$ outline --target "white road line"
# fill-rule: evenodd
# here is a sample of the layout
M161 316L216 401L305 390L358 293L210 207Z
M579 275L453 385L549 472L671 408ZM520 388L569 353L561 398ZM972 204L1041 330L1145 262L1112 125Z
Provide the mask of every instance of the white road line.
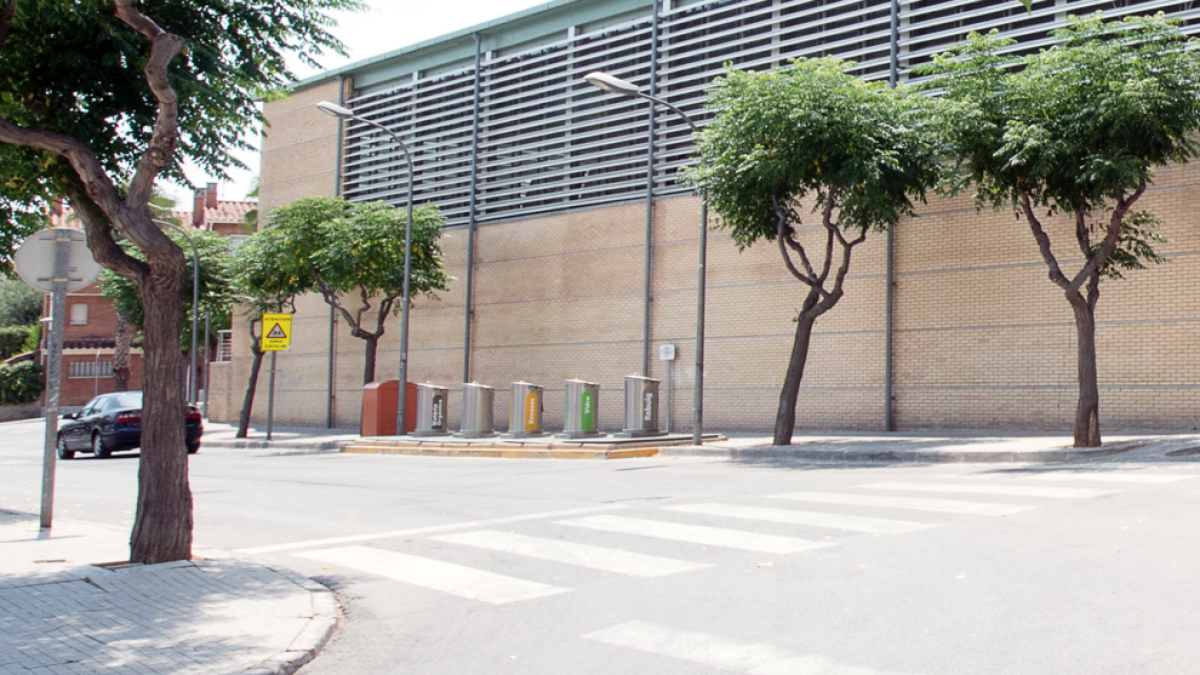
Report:
M711 567L711 564L698 563L583 544L539 538L493 530L479 531L434 537L435 540L498 551L623 574L650 577L657 577Z
M1021 478L1036 480L1057 481L1076 481L1143 483L1169 483L1187 480L1195 477L1191 475L1174 475L1113 472L1101 472L1089 473L1059 470L1033 475L1020 475Z
M755 675L888 675L869 668L840 665L820 656L795 654L770 645L737 642L706 633L692 632L640 621L632 621L582 636L586 639L696 663L712 668Z
M529 514L501 518L471 521L358 535L352 535L241 549L238 552L252 555L305 548L309 548L426 534L460 529L484 527L500 524L561 517L627 508L627 505L621 504Z
M295 553L296 556L351 568L374 575L388 577L410 584L443 592L465 598L496 604L502 604L570 592L571 589L557 587L430 559L362 546L351 546Z
M1034 506L995 503L983 503L951 500L837 493L807 492L795 492L770 496L771 498L810 502L894 508L928 511L993 516L1004 516L1038 508Z
M32 462L25 460L10 460L6 461L0 461L0 465L8 465L27 464L31 464Z
M1081 499L1092 498L1116 492L1112 491L1075 488L1049 487L1035 487L1012 485L920 483L898 482L885 482L858 486L862 488L927 492L940 492L1021 496L1068 499L1072 498Z
M924 523L864 517L852 515L820 512L814 512L713 503L709 504L696 504L667 507L669 510L754 520L804 525L860 532L896 534L930 528L939 526L938 524Z
M767 553L786 554L832 546L832 542L814 542L809 540L728 529L608 515L601 515L558 522L556 524L588 528L603 531L644 536L720 547Z

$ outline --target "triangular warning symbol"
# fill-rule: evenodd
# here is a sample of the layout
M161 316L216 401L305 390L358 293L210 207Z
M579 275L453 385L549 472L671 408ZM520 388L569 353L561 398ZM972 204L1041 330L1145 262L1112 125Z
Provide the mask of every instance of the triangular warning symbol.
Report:
M285 333L282 328L281 324L276 323L272 329L268 332L267 338L274 339L286 339L287 337Z

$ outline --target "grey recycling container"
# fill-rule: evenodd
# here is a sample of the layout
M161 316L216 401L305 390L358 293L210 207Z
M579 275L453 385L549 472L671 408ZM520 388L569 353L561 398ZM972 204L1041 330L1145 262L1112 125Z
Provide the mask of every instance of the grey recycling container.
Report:
M558 436L566 439L599 437L605 435L598 430L598 396L600 388L599 384L576 379L566 380L566 400L564 430Z
M417 383L417 420L412 436L440 436L450 434L447 423L448 397L448 388L426 383Z
M542 422L544 387L526 382L521 381L511 383L512 391L512 403L510 415L509 432L501 436L505 438L523 438L540 437L548 435L542 430Z
M631 437L657 436L667 434L659 429L658 401L659 397L659 380L651 378L630 375L624 378L625 407L624 412L624 430L616 436Z
M495 436L493 412L495 389L486 385L472 382L463 384L463 406L461 430L453 436L460 438L483 438Z

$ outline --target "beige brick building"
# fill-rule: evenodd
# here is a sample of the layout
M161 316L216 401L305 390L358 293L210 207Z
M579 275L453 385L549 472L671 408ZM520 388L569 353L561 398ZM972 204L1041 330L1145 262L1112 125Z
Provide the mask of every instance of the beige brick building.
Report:
M863 77L889 76L888 50L897 50L897 78L934 50L923 36L938 26L958 31L940 46L992 24L1014 31L1009 8L968 21L909 9L889 46L888 2L840 11L868 37L845 48L828 16L812 26L824 43L788 37L805 15L802 3L781 0L665 3L642 0L559 3L335 71L302 84L291 98L268 103L260 193L263 213L301 197L333 194L405 204L398 152L366 127L340 124L313 106L331 100L396 129L417 152L418 203L436 203L451 220L442 242L453 284L438 302L417 299L412 315L409 379L460 388L467 356L470 379L498 387L495 415L500 427L508 420L508 382L524 380L547 386L546 427L561 428L565 378L600 382L602 428L621 428L622 376L640 373L647 352L651 377L668 377L657 346L674 343L669 412L672 430L690 429L694 376L699 200L673 181L674 168L688 160L687 129L661 111L656 115L654 193L647 248L647 105L602 94L578 82L585 72L602 68L643 85L657 77L654 92L701 116L704 86L726 60L748 67L771 67L792 56L834 53L857 60ZM892 410L896 428L1070 429L1076 398L1074 327L1070 307L1048 276L1028 227L1010 212L977 211L970 199L931 199L917 217L901 221L894 231ZM1103 428L1200 428L1200 302L1192 291L1200 277L1200 167L1162 169L1140 205L1164 219L1167 264L1103 284L1097 316ZM804 287L789 276L774 245L764 243L739 253L713 216L708 248L705 428L734 431L771 429ZM887 236L880 233L856 249L844 300L817 323L800 397L797 428L884 429L887 338ZM292 350L279 356L276 424L358 426L363 348L315 296L299 302ZM235 324L233 361L213 366L212 419L236 420L249 366L248 333ZM384 378L398 369L399 318L381 341L378 373ZM1062 2L1030 15L1044 23L1019 29L1044 33L1067 11L1097 3ZM1047 223L1066 268L1083 263L1069 253L1070 222ZM643 340L644 270L650 261L648 342ZM649 74L644 54L658 54L663 67ZM451 426L461 411L457 390L451 392ZM255 418L266 415L264 376ZM734 37L697 42L697 35ZM474 292L467 311L467 276ZM473 229L474 261L467 259Z

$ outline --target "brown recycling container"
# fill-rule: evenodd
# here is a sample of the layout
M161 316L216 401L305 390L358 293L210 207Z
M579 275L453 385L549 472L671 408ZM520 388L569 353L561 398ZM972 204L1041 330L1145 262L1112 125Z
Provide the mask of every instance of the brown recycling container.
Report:
M382 382L373 382L363 387L361 436L396 436L397 420L399 380L389 380ZM415 382L407 384L406 403L406 433L411 433L416 427L417 388Z

